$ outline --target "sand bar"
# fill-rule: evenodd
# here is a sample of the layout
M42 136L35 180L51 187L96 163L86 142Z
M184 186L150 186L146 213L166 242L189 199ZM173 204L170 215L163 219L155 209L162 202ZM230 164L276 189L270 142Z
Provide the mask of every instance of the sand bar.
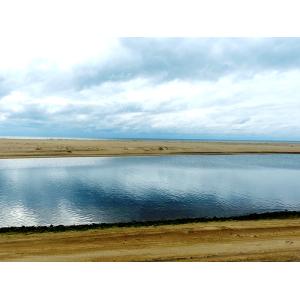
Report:
M257 154L280 153L300 154L300 143L267 143L263 142L259 143L235 142L209 142L187 141L163 140L82 140L54 139L47 140L43 139L0 139L0 158L48 157L61 157L112 156L141 155L160 155L183 154Z

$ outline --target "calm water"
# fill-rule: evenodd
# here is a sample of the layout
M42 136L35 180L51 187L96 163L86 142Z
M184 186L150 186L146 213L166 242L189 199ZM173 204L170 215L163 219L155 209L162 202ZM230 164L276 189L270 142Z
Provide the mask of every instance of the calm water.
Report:
M72 224L169 219L193 217L231 216L258 212L284 210L300 210L300 155L257 155L209 156L196 156L134 157L97 158L9 159L0 161L0 227L9 226L63 224Z

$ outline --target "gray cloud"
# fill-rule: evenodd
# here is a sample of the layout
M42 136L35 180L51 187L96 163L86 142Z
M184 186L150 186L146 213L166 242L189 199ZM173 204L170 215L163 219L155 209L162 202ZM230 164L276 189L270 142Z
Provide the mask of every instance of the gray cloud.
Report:
M0 134L4 135L8 133L47 135L57 135L63 130L66 135L81 136L115 137L119 136L178 137L261 137L293 139L300 139L300 86L300 38L241 39L237 38L194 38L188 39L122 38L104 56L99 49L99 55L76 60L64 68L58 63L53 63L50 57L34 58L23 68L0 69Z
M249 39L237 38L228 39L224 38L220 39L216 38L200 39L194 38L186 39L180 38L162 39L140 38L126 38L121 40L121 44L126 56L113 58L112 62L108 60L104 66L90 65L79 66L74 70L75 74L75 83L81 88L85 88L92 85L97 85L107 81L121 81L128 80L138 77L147 77L161 81L162 80L187 79L190 80L216 80L222 76L235 72L242 76L251 76L257 72L275 70L285 70L296 69L300 67L300 38L294 38L292 39L286 38Z
M165 81L177 79L190 80L216 80L227 74L236 73L242 77L252 76L258 72L269 71L280 71L300 68L300 38L267 38L263 39L243 38L156 38L121 38L119 47L105 62L97 63L97 61L74 65L71 72L65 72L55 68L43 70L39 68L41 60L31 64L29 69L25 73L21 83L17 81L15 84L27 85L40 83L47 93L72 89L80 90L111 81L125 81L140 77L146 77L155 81Z

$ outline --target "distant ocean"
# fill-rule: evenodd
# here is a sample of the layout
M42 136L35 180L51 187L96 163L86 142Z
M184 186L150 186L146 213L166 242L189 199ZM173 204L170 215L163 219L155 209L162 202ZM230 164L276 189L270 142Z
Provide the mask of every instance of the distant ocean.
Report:
M246 139L234 139L236 140L228 139L201 139L179 138L134 138L136 137L128 138L93 138L71 137L60 137L28 136L0 136L0 139L35 139L54 140L58 139L75 140L138 140L146 140L153 141L157 140L164 141L168 140L169 141L177 141L200 142L224 142L237 143L241 142L250 143L295 143L299 144L300 142L300 141L286 140L264 140L262 139L258 140L252 139L254 140Z

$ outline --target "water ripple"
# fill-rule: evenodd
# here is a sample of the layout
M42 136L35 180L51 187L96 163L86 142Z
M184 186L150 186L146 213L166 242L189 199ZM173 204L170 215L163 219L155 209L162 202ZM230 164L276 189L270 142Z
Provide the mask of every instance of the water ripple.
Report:
M240 215L249 213L282 210L300 210L300 202L298 196L300 192L300 155L271 155L206 156L149 157L87 158L35 159L0 160L0 227L6 226L76 224L100 222L142 221L162 219Z

